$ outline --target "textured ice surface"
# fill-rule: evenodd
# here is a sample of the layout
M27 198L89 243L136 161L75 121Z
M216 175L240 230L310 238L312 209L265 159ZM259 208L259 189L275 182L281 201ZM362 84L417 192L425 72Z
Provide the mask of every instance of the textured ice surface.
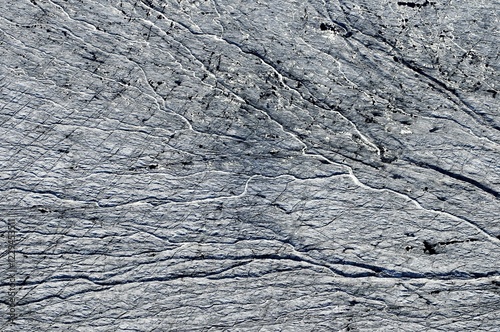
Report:
M500 153L498 1L412 1L375 0L339 1L133 0L2 0L0 15L0 331L497 331L500 324Z

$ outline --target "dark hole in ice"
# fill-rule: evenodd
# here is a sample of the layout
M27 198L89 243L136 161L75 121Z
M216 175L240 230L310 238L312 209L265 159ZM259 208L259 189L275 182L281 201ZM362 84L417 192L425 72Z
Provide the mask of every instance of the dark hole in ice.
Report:
M432 244L427 241L423 241L424 247L424 254L425 252L429 254L429 255L433 255L437 254L437 251L433 248L437 245L433 244Z

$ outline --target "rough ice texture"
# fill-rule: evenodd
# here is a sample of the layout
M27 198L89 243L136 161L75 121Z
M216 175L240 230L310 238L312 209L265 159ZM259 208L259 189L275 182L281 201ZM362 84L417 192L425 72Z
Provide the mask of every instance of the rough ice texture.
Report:
M0 15L0 309L0 331L497 331L500 324L500 151L498 2L485 0L405 1L381 0L301 1L198 0L2 0Z

